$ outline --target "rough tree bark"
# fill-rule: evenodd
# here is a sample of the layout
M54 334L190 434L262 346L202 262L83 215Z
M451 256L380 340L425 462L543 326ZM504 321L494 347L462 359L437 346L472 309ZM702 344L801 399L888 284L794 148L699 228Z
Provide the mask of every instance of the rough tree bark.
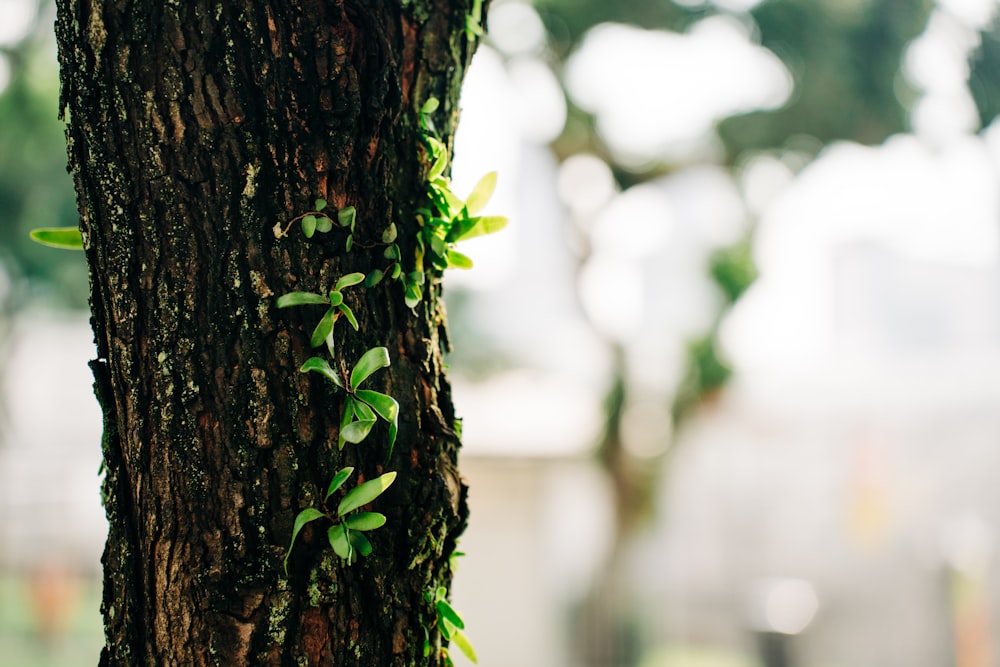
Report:
M106 643L101 665L438 665L439 653L424 657L425 638L437 646L436 613L424 592L451 584L450 556L467 517L465 489L456 467L459 444L442 357L444 317L436 284L414 311L406 307L398 281L344 291L361 324L360 332L337 326L337 349L350 364L374 345L388 347L393 364L369 382L400 400L400 432L393 457L387 464L383 424L367 442L338 451L336 443L342 397L318 376L296 370L310 354L309 334L318 317L310 308L275 309L275 297L296 289L324 293L340 275L384 265L377 238L394 221L404 257L411 257L427 167L421 152L416 110L432 95L442 102L434 117L440 134L450 145L461 82L475 46L464 26L475 0L58 0L57 32L71 170L74 175L91 282L97 394L105 414L104 491L110 530L104 557ZM323 530L309 525L298 538L286 579L282 569L295 514L318 499L335 470L348 464L364 479L396 469L398 480L375 504L389 522L371 535L375 553L349 567L332 553ZM278 239L272 228L311 208L316 196L358 210L357 243L349 254L339 230L307 240L299 233Z

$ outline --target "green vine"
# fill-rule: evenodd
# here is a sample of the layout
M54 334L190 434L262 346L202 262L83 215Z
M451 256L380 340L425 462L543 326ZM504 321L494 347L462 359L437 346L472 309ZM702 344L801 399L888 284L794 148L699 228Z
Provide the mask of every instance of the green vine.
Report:
M421 302L427 275L439 280L446 268L471 268L472 260L454 248L459 241L499 231L507 225L506 217L479 215L496 188L496 172L483 176L464 201L455 195L450 188L448 151L435 132L431 115L438 107L438 100L431 98L419 112L423 157L428 170L426 178L426 205L414 211L417 224L413 265L404 272L396 223L391 223L381 234L380 242L366 248L382 247L382 255L389 263L366 273L356 272L341 276L326 293L296 291L280 296L274 305L280 309L303 306L323 306L325 310L309 336L312 348L325 348L327 355L312 355L299 367L302 373L316 373L345 393L338 435L338 449L364 442L380 419L388 425L387 463L391 458L398 431L399 403L391 395L361 387L375 372L391 365L387 347L369 348L349 370L335 348L334 330L339 319L345 319L356 332L361 327L352 309L345 303L344 290L361 285L369 289L387 277L403 284L406 305L413 309ZM287 577L288 563L298 535L307 524L322 520L327 524L327 539L334 553L349 565L372 553L373 547L366 533L384 526L387 517L377 512L359 510L377 499L394 481L397 473L389 471L346 492L341 491L355 469L344 466L333 476L321 501L301 510L296 516L283 565ZM325 199L317 198L312 210L294 217L283 226L277 223L273 229L276 239L286 237L297 222L306 239L338 229L346 230L345 251L352 251L358 211L350 205L331 215ZM438 630L445 641L453 643L475 664L477 655L463 632L466 624L446 599L447 588L441 587L425 596L435 609ZM438 648L445 665L454 665L446 647ZM425 645L425 656L431 653L429 638ZM339 497L334 510L333 500Z
M367 350L349 372L340 360L338 370L332 367L329 360L319 356L311 356L300 367L301 373L315 372L346 393L338 436L338 448L342 451L346 443L359 444L366 439L379 417L389 424L388 461L391 456L397 433L399 406L397 400L387 394L359 387L375 372L390 365L388 350L384 346ZM385 491L395 478L394 471L356 486L341 499L335 514L313 506L301 510L294 521L292 536L284 562L286 577L288 561L298 533L308 523L323 518L329 520L328 540L335 553L351 564L360 556L370 555L373 546L363 533L381 527L385 522L384 515L370 512L348 515L361 506L371 502ZM278 308L308 305L324 305L328 308L313 331L310 341L313 347L326 346L331 358L335 358L333 328L339 317L345 317L356 331L360 327L352 311L344 302L341 290L362 283L365 274L353 273L339 278L327 296L308 292L293 292L279 297L276 304ZM338 471L330 483L321 503L326 504L354 471L348 467Z

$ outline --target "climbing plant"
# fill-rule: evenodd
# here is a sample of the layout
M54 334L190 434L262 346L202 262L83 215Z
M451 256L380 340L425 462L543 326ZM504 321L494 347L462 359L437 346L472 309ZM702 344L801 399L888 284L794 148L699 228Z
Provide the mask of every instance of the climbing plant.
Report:
M323 306L324 311L310 334L310 347L326 351L306 358L299 370L304 373L316 373L344 394L338 437L338 450L366 441L380 418L388 425L386 462L390 462L398 431L399 402L391 395L361 386L376 372L391 365L388 347L379 346L368 349L350 369L335 346L334 330L338 321L344 318L356 332L360 324L344 297L344 290L359 286L371 288L387 276L402 283L406 304L412 309L421 301L428 273L436 281L447 268L471 269L473 260L454 249L459 241L499 231L507 225L506 217L479 215L495 191L497 176L494 171L481 178L464 201L451 190L449 172L449 151L434 130L431 114L438 108L438 100L431 98L419 111L424 163L426 167L426 203L414 212L417 225L412 263L404 270L396 223L392 223L381 233L380 242L366 247L370 250L380 247L388 264L341 276L325 293L294 291L276 298L276 308ZM374 551L366 534L383 526L387 520L383 513L359 510L380 497L397 477L394 470L360 483L344 493L343 489L355 468L342 466L333 476L322 499L300 510L296 516L283 564L287 576L291 551L305 525L319 521L327 523L327 540L334 553L349 565ZM346 230L345 251L350 253L355 245L354 236L358 218L356 207L346 206L332 216L325 199L316 198L313 209L274 226L274 236L282 240L298 222L306 239L338 229ZM454 643L473 663L477 660L474 649L464 633L464 621L447 600L447 590L441 586L426 596L437 612L439 630L445 641ZM446 665L454 664L446 647L439 649ZM432 650L428 639L424 655Z

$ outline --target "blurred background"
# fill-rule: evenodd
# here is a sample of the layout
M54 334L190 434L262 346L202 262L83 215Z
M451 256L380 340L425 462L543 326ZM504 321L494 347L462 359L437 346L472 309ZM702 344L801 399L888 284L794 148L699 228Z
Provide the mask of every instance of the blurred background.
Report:
M1000 661L1000 121L1000 4L990 0L493 0L487 43L478 52L465 88L453 183L461 195L489 170L501 173L491 209L512 219L506 232L465 245L477 268L448 275L447 298L455 350L449 360L467 445L463 460L473 511L454 595L484 667L995 667ZM0 0L0 655L5 666L94 665L101 645L99 560L105 529L99 498L100 420L86 363L92 357L83 258L28 243L29 228L76 223L57 104L53 11L49 0Z

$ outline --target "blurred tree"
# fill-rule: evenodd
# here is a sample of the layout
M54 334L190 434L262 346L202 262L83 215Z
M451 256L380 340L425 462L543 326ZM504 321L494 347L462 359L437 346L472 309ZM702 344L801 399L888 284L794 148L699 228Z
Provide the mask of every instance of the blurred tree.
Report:
M918 94L901 76L900 67L906 46L923 31L933 6L932 0L857 0L765 0L736 16L750 25L752 35L781 59L793 78L794 90L791 99L779 109L756 111L726 118L715 127L725 151L720 161L735 173L755 153L804 152L809 160L828 144L841 139L874 145L908 128L908 109ZM636 459L626 450L622 427L631 390L627 370L628 345L605 339L613 363L605 403L605 426L596 451L614 489L617 522L613 548L604 574L594 585L580 619L588 626L578 633L582 661L588 665L634 665L638 654L622 637L634 637L627 608L614 602L626 587L626 553L649 510L673 447L668 448L658 464ZM673 394L671 409L675 434L706 399L714 395L732 375L720 349L718 335L722 319L755 279L751 233L732 247L719 249L706 260L706 272L722 294L720 309L707 332L688 344L685 365ZM553 69L563 71L562 62L580 46L591 29L604 22L630 23L646 29L684 32L704 17L727 12L706 1L669 2L577 0L534 0L549 32ZM670 159L649 162L638 169L627 160L620 160L603 139L595 118L571 104L568 120L561 136L553 141L553 150L560 160L585 151L606 160L623 190L690 166ZM980 52L1000 63L1000 50L991 54L989 41ZM979 96L986 102L999 98L992 94ZM698 67L697 63L677 63L681 67Z
M476 43L479 0L336 1L307 4L275 0L221 3L197 0L176 3L58 0L57 31L70 154L91 280L91 304L99 358L92 364L104 417L105 505L110 527L103 559L106 643L101 665L446 665L442 596L450 585L455 542L466 521L465 487L456 469L459 441L441 355L444 321L438 281L428 276L424 298L409 308L399 283L389 280L345 294L362 327L355 333L345 325L332 331L337 355L352 362L376 345L391 349L391 367L378 376L400 403L399 441L389 462L382 446L336 448L344 395L299 367L309 354L307 308L277 312L274 297L297 290L325 293L339 277L385 265L383 235L392 222L404 257L414 257L419 226L414 210L427 202L427 164L417 112L432 96L442 101L434 118L443 141L451 144L461 83ZM287 578L281 569L298 510L319 506L334 471L348 466L367 479L393 468L399 476L377 505L389 522L373 536L374 553L352 566L333 556L327 536L310 523L298 538ZM315 197L358 210L353 251L344 233L282 237L272 229L313 208Z

